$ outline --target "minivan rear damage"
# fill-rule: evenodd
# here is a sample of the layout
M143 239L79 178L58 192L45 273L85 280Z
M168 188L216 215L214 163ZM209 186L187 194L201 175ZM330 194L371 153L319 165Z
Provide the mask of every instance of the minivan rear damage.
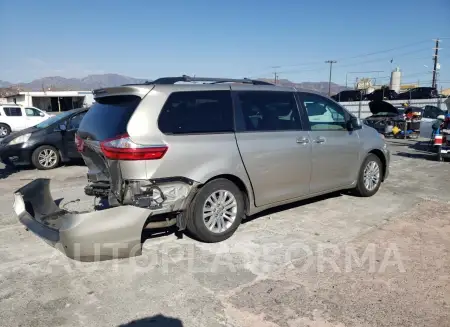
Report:
M51 196L49 179L36 179L15 192L14 209L21 223L28 229L70 258L81 261L95 261L129 257L142 254L142 233L144 229L162 228L176 224L179 229L185 229L185 219L182 213L186 205L195 194L198 183L181 178L177 179L142 181L128 181L124 184L126 197L131 201L122 205L110 207L83 213L67 211L58 207ZM162 221L157 215L171 212L175 218L166 217Z

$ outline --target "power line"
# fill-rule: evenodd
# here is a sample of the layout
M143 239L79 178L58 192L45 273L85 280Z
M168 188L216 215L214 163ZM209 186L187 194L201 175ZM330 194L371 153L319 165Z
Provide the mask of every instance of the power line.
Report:
M404 48L428 42L428 40L424 40L416 42L407 44L406 44L392 48L368 53L361 54L349 57L343 57L336 60L340 61L345 61L351 59L361 58L371 56L377 54L385 53ZM314 62L309 62L297 64L287 65L281 65L277 66L278 68L289 67L296 67L312 65L318 65L322 63L322 61L312 61Z
M357 62L344 64L345 65L339 65L339 68L349 67L356 66L362 64L379 62L383 61L387 61L393 57L391 55L390 57L376 58L374 59ZM307 72L317 72L325 70L325 68L321 67L323 68L304 69L292 70L288 70L279 72L279 73L288 74ZM422 49L422 50L411 52L411 51L404 53L397 54L397 56L402 57L402 58L407 57L411 55L415 55L419 52L421 52L430 51L426 49ZM276 66L280 68L284 66Z

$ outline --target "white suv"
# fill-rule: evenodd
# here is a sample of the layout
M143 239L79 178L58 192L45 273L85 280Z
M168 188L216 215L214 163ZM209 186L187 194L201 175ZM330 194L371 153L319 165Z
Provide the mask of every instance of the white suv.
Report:
M8 135L12 132L18 131L34 126L47 119L53 116L37 108L31 107L24 107L14 104L4 104L0 106L0 138L4 137Z

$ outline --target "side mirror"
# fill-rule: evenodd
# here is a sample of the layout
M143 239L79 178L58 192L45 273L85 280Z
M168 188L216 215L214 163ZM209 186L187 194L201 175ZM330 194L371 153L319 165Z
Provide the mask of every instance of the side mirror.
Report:
M41 117L45 117L45 114L42 112L40 112L39 115Z
M67 130L67 126L64 124L60 124L59 126L59 130L62 131L66 131Z
M347 123L347 127L349 131L360 129L362 128L362 122L360 118L354 118L352 117Z

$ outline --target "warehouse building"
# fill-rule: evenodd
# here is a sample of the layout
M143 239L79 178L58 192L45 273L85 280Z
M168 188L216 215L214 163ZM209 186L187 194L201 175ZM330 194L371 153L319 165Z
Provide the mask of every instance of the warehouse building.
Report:
M6 97L8 103L15 103L19 105L35 107L48 112L60 112L91 105L94 101L92 91L40 91L38 92L20 92Z

